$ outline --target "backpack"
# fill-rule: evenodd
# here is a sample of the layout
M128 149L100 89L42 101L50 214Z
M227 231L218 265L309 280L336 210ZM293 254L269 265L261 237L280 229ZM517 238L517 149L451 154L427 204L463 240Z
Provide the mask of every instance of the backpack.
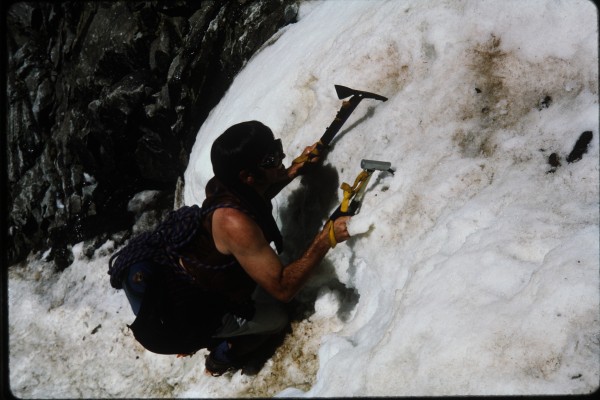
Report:
M135 321L129 326L138 342L149 351L160 354L192 354L200 349L212 346L214 342L212 336L220 325L222 317L226 312L226 302L220 294L212 292L195 283L192 276L179 264L180 253L198 234L208 234L202 226L203 216L221 207L232 207L232 204L223 204L204 210L196 205L182 207L169 213L165 219L152 231L139 234L131 239L126 246L112 256L109 261L110 284L113 288L121 289L130 267L137 263L145 263L151 266L152 273L146 279L146 287ZM234 262L221 266L206 266L199 260L191 260L194 266L210 268L226 268Z

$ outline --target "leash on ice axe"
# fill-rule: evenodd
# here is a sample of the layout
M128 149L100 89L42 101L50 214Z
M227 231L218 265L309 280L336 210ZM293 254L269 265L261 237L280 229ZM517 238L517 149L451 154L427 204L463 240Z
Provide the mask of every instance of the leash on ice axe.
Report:
M301 163L311 159L319 155L324 150L328 148L335 135L336 135L357 106L364 99L372 99L379 100L384 102L388 100L386 97L369 92L356 90L340 85L334 85L338 98L343 99L350 97L350 99L343 101L342 105L333 121L316 144L315 148L310 154L302 155L293 160L293 163Z
M343 199L340 205L331 215L327 223L327 228L329 231L329 237L331 248L335 247L337 244L334 231L333 222L338 218L342 216L352 216L359 213L366 190L366 188L373 172L377 170L387 172L394 174L394 170L389 162L362 159L361 164L362 170L357 177L352 186L345 182L340 187L343 191Z

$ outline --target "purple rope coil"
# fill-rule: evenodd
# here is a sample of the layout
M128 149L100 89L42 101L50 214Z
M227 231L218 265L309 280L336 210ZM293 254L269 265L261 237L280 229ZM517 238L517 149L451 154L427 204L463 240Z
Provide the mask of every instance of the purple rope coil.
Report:
M132 238L123 249L112 255L109 261L109 273L111 286L116 289L122 288L122 275L130 265L143 261L152 261L173 268L176 273L186 280L192 280L192 276L179 263L179 257L183 258L187 262L198 267L210 269L225 269L236 264L237 260L221 265L207 265L196 259L192 259L181 255L179 250L185 247L203 230L202 221L203 217L218 208L235 208L245 212L245 210L233 203L217 204L207 209L202 209L198 205L184 206L176 210L169 212L165 220L160 223L154 231L142 233Z

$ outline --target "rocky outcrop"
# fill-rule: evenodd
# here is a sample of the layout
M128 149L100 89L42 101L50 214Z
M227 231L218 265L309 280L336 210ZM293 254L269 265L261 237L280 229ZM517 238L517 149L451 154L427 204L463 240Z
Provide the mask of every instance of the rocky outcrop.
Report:
M77 242L131 229L136 215L126 207L135 194L144 191L158 191L152 206L166 210L172 207L175 186L187 166L189 154L199 128L209 112L217 103L245 62L281 27L296 20L297 4L284 0L258 0L170 1L142 2L18 2L9 7L6 14L8 62L6 139L8 227L6 248L9 264L22 260L30 251L52 248L50 256L61 269L70 263L68 247Z

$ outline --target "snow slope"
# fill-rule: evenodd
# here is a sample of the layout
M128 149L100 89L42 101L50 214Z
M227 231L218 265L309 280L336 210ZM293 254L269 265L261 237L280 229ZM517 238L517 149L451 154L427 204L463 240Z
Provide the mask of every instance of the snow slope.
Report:
M291 184L275 200L275 211L286 241L285 262L297 257L341 199L340 182L352 182L360 170L360 159L390 160L397 174L374 174L360 214L350 223L354 238L332 250L298 299L314 305L315 313L294 324L294 332L256 378L235 374L218 378L203 376L203 354L184 359L147 353L134 342L125 325L134 320L124 295L109 287L106 265L113 243L98 250L92 260L84 256L84 244L75 246L76 262L59 276L47 269L41 255L33 255L27 264L9 269L10 351L10 381L13 392L20 397L169 397L312 396L573 394L596 391L600 378L599 272L598 33L596 7L585 0L495 1L326 1L303 2L298 23L285 28L250 60L199 131L185 178L185 203L201 203L205 184L212 174L208 155L212 141L231 124L252 119L264 122L283 140L288 162L306 146L317 141L341 105L332 85L338 84L387 96L387 103L364 99L341 131L321 170ZM592 131L594 138L580 161L567 163L566 158L583 131ZM548 159L555 152L562 162L552 174Z

